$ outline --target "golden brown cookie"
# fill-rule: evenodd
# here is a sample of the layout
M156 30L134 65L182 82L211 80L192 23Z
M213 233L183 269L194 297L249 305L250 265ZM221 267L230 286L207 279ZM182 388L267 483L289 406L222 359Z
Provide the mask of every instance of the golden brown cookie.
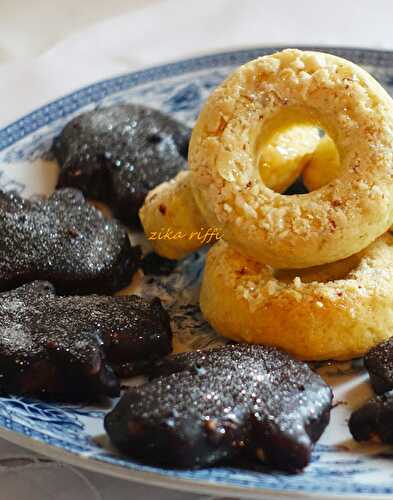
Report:
M238 68L210 95L199 117L192 134L189 153L189 162L193 177L192 187L199 209L210 226L217 226L223 230L225 240L247 256L279 268L303 268L337 261L359 252L387 230L393 221L393 179L391 167L393 163L393 101L381 86L364 70L350 62L332 55L309 51L285 50L272 55L261 57ZM323 128L336 144L341 163L341 173L331 182L319 189L305 195L285 196L274 192L262 182L258 160L260 148L269 140L278 128L287 128L296 124L312 124Z
M297 271L278 270L245 257L222 240L211 248L207 257L200 297L200 306L205 317L220 334L238 341L277 346L304 360L347 359L362 356L377 344L389 338L393 331L393 235L387 233L361 252L349 258L335 263Z

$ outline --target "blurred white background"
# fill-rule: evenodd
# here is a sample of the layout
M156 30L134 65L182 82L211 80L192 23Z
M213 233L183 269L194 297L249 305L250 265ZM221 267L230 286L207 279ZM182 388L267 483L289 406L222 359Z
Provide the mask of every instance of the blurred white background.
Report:
M113 34L120 40L134 40L145 43L147 49L160 38L161 43L155 47L158 57L162 51L164 57L175 57L180 53L201 52L208 48L219 48L243 44L306 43L341 44L357 46L393 47L393 30L392 25L393 3L389 0L293 0L78 0L0 0L0 63L30 58L41 54L66 37L82 31L94 24L116 16L128 17L126 33L119 31ZM150 30L145 17L152 16ZM133 48L129 46L131 61ZM169 40L162 39L164 34ZM143 50L142 55L148 52Z
M6 100L0 111L0 126L46 102L91 82L135 69L210 51L238 47L279 44L289 46L304 44L339 45L393 49L393 2L388 0L263 0L21 0L0 0L0 94L17 93L17 99Z
M40 54L62 39L99 21L142 8L160 0L66 0L60 1L52 0L0 0L0 64L18 59L28 58Z

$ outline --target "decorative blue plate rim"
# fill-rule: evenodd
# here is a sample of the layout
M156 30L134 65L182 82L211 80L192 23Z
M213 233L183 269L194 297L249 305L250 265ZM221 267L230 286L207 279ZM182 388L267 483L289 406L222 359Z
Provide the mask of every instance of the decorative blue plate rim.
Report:
M87 85L73 92L52 101L0 129L0 151L10 146L27 135L48 124L55 119L66 116L77 110L82 106L99 101L111 94L151 81L192 71L214 67L218 63L222 66L239 65L256 57L281 50L287 47L283 45L255 47L231 51L226 51L189 58L128 73ZM357 48L333 46L312 46L304 45L296 47L302 50L328 51L340 56L354 59L357 64L369 63L371 56L375 66L386 67L387 62L393 64L393 51L363 48ZM70 104L65 112L64 104Z
M61 406L51 422L51 412L56 412L57 407L12 397L0 399L0 436L26 447L63 461L92 470L123 478L170 488L233 496L275 498L314 497L330 498L339 496L348 500L361 498L384 499L393 493L393 479L387 486L370 482L352 484L349 478L373 473L377 467L356 456L348 460L347 481L337 484L332 480L333 473L340 471L341 463L335 461L335 454L325 445L317 446L317 454L330 456L330 461L319 463L309 478L300 475L296 481L284 475L260 474L266 478L258 479L247 471L228 469L214 469L212 474L195 474L191 472L167 471L147 467L116 457L105 450L101 453L94 448L84 424L79 422L77 409L70 409L68 414ZM87 105L97 103L123 92L155 82L201 71L228 68L239 65L257 56L281 50L283 46L250 48L216 53L170 63L104 80L84 87L41 107L0 130L0 152L12 150L21 140L31 136L31 142L35 142L34 133L44 128L41 138L53 136L53 129L48 133L49 125L60 122ZM383 77L386 72L388 86L393 87L393 52L347 47L303 46L298 48L332 52L364 65L371 65L376 69L380 68ZM201 272L197 270L185 270L185 277L195 281ZM86 420L94 417L98 419L98 411L85 411ZM3 156L4 164L14 157ZM61 425L67 435L63 442ZM319 484L318 474L325 479ZM80 431L80 444L76 437ZM376 463L380 455L375 455ZM13 414L13 405L17 408ZM205 325L198 325L202 330Z
M49 458L91 471L143 484L175 490L210 495L208 500L213 500L228 496L248 499L279 500L280 498L289 500L294 499L315 500L315 492L290 490L286 491L267 488L257 488L228 485L224 483L215 483L211 481L195 480L183 478L177 478L175 483L171 477L161 476L154 472L132 471L132 477L129 473L130 471L111 464L81 456L68 451L60 450L54 446L45 444L34 439L27 440L14 432L0 428L0 437L37 453L41 453ZM338 496L333 493L324 493L318 492L318 499L323 500L332 500L341 498L347 500L360 500L358 495L352 495ZM366 498L372 500L386 500L387 496L373 495ZM212 494L215 498L210 498Z

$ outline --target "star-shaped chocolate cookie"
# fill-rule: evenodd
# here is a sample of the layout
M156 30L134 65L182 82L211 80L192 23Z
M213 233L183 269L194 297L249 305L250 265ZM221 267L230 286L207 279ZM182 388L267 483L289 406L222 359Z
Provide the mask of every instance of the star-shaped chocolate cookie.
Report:
M96 399L102 396L117 396L120 390L118 375L136 375L155 360L171 352L171 332L168 315L158 299L147 301L135 295L114 297L94 295L86 296L57 296L51 283L37 281L0 295L0 392L36 396L47 399L70 400L83 400Z
M93 206L87 202L79 191L72 189L65 189L54 192L49 198L24 199L14 193L7 193L0 191L0 290L8 290L25 283L37 280L48 280L55 286L57 291L64 294L109 293L124 287L130 283L132 276L139 264L140 256L140 248L131 246L126 229L115 220L108 220Z
M235 345L217 349L181 354L159 361L150 371L153 380L129 390L105 419L105 428L112 442L122 451L144 462L162 466L189 468L202 467L224 462L231 463L247 455L261 458L276 468L291 471L301 470L309 463L313 444L319 439L329 420L332 398L332 392L329 386L305 364L274 348L264 346Z

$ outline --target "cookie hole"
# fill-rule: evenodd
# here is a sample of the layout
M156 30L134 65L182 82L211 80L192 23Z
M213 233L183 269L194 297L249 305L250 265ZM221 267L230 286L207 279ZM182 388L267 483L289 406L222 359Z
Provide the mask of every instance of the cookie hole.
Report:
M268 140L260 145L257 154L257 160L259 175L263 183L272 190L286 195L305 194L320 188L329 183L340 174L340 158L336 145L329 135L322 129L312 124L300 124L281 129L271 135Z

